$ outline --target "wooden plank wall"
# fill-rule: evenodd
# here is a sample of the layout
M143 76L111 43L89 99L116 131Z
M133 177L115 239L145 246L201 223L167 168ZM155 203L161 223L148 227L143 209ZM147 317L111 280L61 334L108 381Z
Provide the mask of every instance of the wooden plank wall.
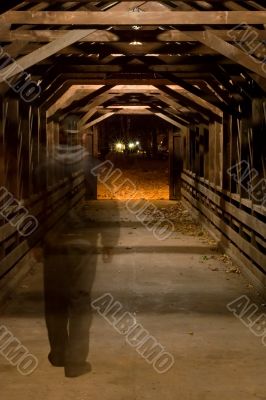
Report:
M45 119L41 118L41 110L25 104L18 99L7 97L1 101L0 166L0 187L5 189L28 210L30 215L36 216L39 224L37 230L28 237L23 237L15 227L11 225L1 213L1 206L5 205L5 201L0 199L0 280L12 272L13 268L42 237L67 211L85 195L84 176L81 171L74 174L70 177L60 178L51 173L49 177L44 167L44 176L40 179L36 172L45 161L47 150L51 156L58 139L58 126L52 122L53 126L46 126ZM9 218L16 216L16 207L12 204L8 208Z
M266 99L255 99L245 111L242 121L233 115L224 115L222 124L216 123L210 123L208 131L204 135L204 139L201 138L202 127L191 126L184 138L185 149L184 154L184 169L182 175L182 194L184 202L198 215L219 238L221 247L236 259L244 269L244 271L260 289L266 287L266 204L261 201L255 193L246 189L250 181L250 177L239 174L236 178L232 175L235 170L228 171L231 167L244 161L244 167L249 165L250 170L254 169L251 182L254 187L260 181L264 196L266 196L265 146L266 142L265 131L266 124L265 105ZM200 162L203 154L204 161Z

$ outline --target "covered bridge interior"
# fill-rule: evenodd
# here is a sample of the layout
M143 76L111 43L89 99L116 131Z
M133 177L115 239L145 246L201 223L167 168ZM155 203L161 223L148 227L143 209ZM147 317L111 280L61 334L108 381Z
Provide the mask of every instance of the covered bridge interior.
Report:
M26 400L37 390L40 399L162 399L181 398L191 400L266 399L265 374L266 317L263 309L265 292L266 144L266 9L264 0L171 0L149 1L33 0L23 1L9 0L0 4L0 93L1 97L0 158L0 297L2 305L1 321L38 359L38 368L27 379L14 368L2 353L0 336L0 372L4 379L3 398ZM47 234L56 242L60 236L59 224L71 210L77 210L88 227L73 223L73 235L83 235L83 240L106 230L113 259L100 258L103 249L92 239L87 240L98 258L93 298L109 293L168 349L175 361L164 374L156 361L145 362L101 316L95 315L91 327L91 342L92 373L90 378L67 384L59 370L50 368L47 361L48 345L43 314L42 266L44 262L38 255ZM59 174L55 163L63 150L73 151L81 145L90 157L95 172L88 191L85 171L77 167L73 173ZM244 322L227 305L239 298L248 300L254 315ZM171 235L152 224L158 219L167 222ZM139 183L147 171L147 181ZM150 179L152 189L145 191Z

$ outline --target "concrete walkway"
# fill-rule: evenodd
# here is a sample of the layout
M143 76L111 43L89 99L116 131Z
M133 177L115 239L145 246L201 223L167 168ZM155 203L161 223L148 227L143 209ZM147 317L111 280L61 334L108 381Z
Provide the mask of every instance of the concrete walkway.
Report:
M32 375L23 376L0 354L0 372L1 400L171 400L266 400L265 374L266 370L266 349L259 338L250 332L226 307L229 302L244 294L260 305L262 302L253 289L240 274L228 272L227 265L220 260L213 245L199 236L188 236L177 232L164 241L157 240L125 209L125 202L106 201L89 202L85 207L92 223L82 233L85 239L99 231L99 227L105 230L119 229L119 241L110 264L103 262L102 255L98 254L97 270L93 288L93 299L108 292L123 305L123 309L135 316L137 321L176 359L173 368L161 375L131 347L127 344L123 335L118 333L106 320L95 312L90 333L91 350L89 360L92 365L92 373L75 379L65 379L62 368L51 367L46 358L49 349L43 313L42 264L38 264L33 271L21 284L1 314L1 325L5 325L39 360L39 366ZM167 209L175 203L168 201L157 203Z

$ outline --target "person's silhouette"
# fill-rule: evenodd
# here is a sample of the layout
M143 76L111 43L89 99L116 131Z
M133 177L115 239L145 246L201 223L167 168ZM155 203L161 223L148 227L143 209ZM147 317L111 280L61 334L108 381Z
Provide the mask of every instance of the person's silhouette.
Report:
M45 299L45 314L51 351L48 358L53 366L65 366L65 376L72 377L81 375L90 371L90 366L86 361L89 350L89 331L92 319L91 304L91 291L95 276L97 262L98 244L103 248L103 262L110 262L112 258L112 250L118 242L119 229L117 226L115 231L106 230L104 224L95 223L89 216L88 205L85 213L82 206L79 206L79 213L71 212L58 229L47 235L44 252L44 277ZM112 207L113 216L116 208Z
M118 243L119 228L110 234L110 229L105 229L104 224L95 223L90 212L89 203L85 202L70 210L56 227L46 235L44 242L44 282L45 316L50 346L49 360L52 365L65 368L65 376L70 377L76 377L88 372L92 369L87 361L89 350L89 331L92 319L91 304L91 291L95 276L97 260L97 249L100 238L100 245L103 249L103 262L111 262L112 248ZM84 169L87 198L94 192L95 178L89 171L95 164L83 147L75 142L72 137L71 144L64 142L56 148L53 157L46 165L47 172L52 171L58 176L69 176L74 172ZM112 214L116 213L119 209L114 206L112 210ZM66 138L64 130L62 138ZM74 132L73 126L69 131Z
M91 310L90 306L91 300L91 290L95 275L97 255L94 248L93 244L84 238L78 231L79 227L75 217L73 221L72 215L68 215L61 227L53 233L47 235L44 251L44 278L45 300L45 316L51 350L48 357L52 365L57 366L64 366L66 376L78 376L90 370L90 366L86 361L89 349L89 331L91 320Z

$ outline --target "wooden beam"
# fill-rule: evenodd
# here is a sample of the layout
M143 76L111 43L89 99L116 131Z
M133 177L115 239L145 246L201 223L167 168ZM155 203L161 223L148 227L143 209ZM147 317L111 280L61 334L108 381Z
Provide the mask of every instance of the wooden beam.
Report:
M65 108L61 110L58 110L57 115L61 117L77 109L80 109L87 106L91 101L106 93L114 87L116 85L103 85L103 86L84 97L80 99L75 101Z
M240 49L225 41L212 33L208 31L205 31L203 37L204 38L198 37L198 41L211 48L238 64L241 65L262 77L266 79L266 74L263 69L262 66L263 63L253 58L252 55L249 55ZM196 40L195 34L192 32L189 34Z
M27 43L28 42L22 41L15 41L10 44L6 46L2 49L3 51L2 55L1 53L2 58L4 54L8 56L8 57L12 57L14 60L22 50L26 47ZM0 82L0 93L2 96L9 91L9 87L7 84L2 82L1 84ZM1 70L0 72L0 77L1 75Z
M179 86L188 92L195 95L199 99L202 101L206 101L209 105L209 107L214 113L219 114L220 114L220 110L218 108L220 107L224 112L225 110L222 104L218 103L217 98L214 96L210 96L210 95L203 92L202 90L195 86L187 82L183 79L181 79L172 74L167 73L163 73L162 76L168 79L172 83Z
M134 55L137 57L142 57L148 54L158 54L152 57L160 57L166 61L170 58L175 58L176 59L181 56L169 56L169 54L182 53L183 57L190 56L216 56L217 58L217 51L203 45L194 46L194 48L180 48L179 44L174 43L166 45L158 42L141 42L143 44L134 46ZM116 53L122 54L125 56L132 57L132 46L127 42L104 42L105 46L101 49L109 53L109 55L101 59L101 64L108 64L119 57L123 57L114 55ZM69 46L57 52L57 54L64 55L68 57L69 55L78 57L82 55L86 54L92 57L102 51L99 48L99 42L92 41L85 49L80 46ZM40 43L36 42L30 42L20 53L21 56L26 55L34 51L40 47ZM263 54L260 53L259 59L263 59Z
M155 98L158 99L172 108L174 112L178 112L178 109L183 107L181 106L171 98L169 98L163 94L159 94L158 96L157 94ZM188 121L183 121L186 122Z
M28 42L26 41L19 41L17 40L4 47L3 48L4 52L1 55L2 58L3 56L3 54L10 56L8 57L16 58L27 45Z
M182 129L184 125L185 127L185 124L183 125L180 124L176 121L162 113L158 112L153 112L154 115L166 121L172 125L173 125L181 129Z
M69 32L61 38L54 41L48 44L43 46L32 53L17 60L10 65L4 68L0 72L0 82L4 82L7 78L9 79L14 76L21 72L21 70L25 70L30 67L47 58L56 53L63 48L68 46L68 45L72 44L81 39L88 34L87 30L77 30Z
M52 78L51 81L48 81L46 87L50 87L46 90L42 91L41 96L36 103L38 106L42 106L45 110L49 108L73 85L82 84L89 85L87 84L100 85L110 85L110 88L119 85L165 85L169 83L167 80L150 78L140 79L142 78L137 79L128 77L127 79L122 79L118 77L109 79L102 78L88 77L88 74L79 74L69 74L59 75ZM69 109L59 110L59 114L66 114L69 112L73 111L74 106L72 105ZM83 107L78 105L77 108ZM88 102L84 106L89 103ZM92 99L88 100L91 101Z
M165 94L166 94L174 99L180 104L187 108L195 110L207 118L212 120L221 122L221 117L214 113L208 108L207 108L205 104L204 106L197 101L197 99L193 98L194 99L187 98L185 94L179 91L175 91L168 87L164 86L156 85L157 88Z
M132 110L124 109L124 108L117 112L118 115L153 115L153 114L149 109L141 110Z
M172 41L185 42L189 41L191 42L195 42L199 40L199 38L204 38L204 31L193 31L193 37L191 37L190 32L175 30L170 30L162 33L157 36L157 39L161 41L171 42ZM244 30L234 30L234 38L232 38L228 35L229 31L227 30L221 30L215 29L217 30L209 30L209 32L214 34L218 37L226 41L234 41L243 38ZM266 30L258 30L257 28L256 32L258 35L258 39L262 40L266 40Z
M103 104L107 101L111 99L117 95L115 94L105 94L107 95L102 95L89 105L89 109L86 113L80 120L80 125L84 125L96 112L98 107Z
M254 12L246 11L177 11L151 12L117 12L107 11L103 12L85 11L10 11L0 16L0 24L9 24L52 25L119 25L174 25L217 25L240 24L244 22L247 24L265 24L266 18L266 11L258 11Z
M157 73L166 72L170 72L174 73L179 72L200 72L211 73L216 64L210 62L209 64L191 64L193 65L186 64L176 64L170 65L166 64L150 65L147 69L147 65L137 64L131 64L121 65L117 64L97 65L84 65L66 64L63 72L66 73L122 73L120 72L128 73L132 72L139 73L146 73L159 72ZM149 57L145 57L147 60L147 64L149 61ZM33 71L38 74L38 70ZM202 62L200 57L199 61Z
M89 3L91 2L95 3L95 0L71 0L71 3ZM46 0L46 2L54 4L55 3L64 3L67 1L65 0ZM215 4L224 3L228 1L229 0L208 0ZM191 0L175 0L175 3L182 3L191 2ZM27 0L27 2L32 3L37 3L40 1L38 0ZM119 2L132 2L132 0L119 0ZM240 3L246 3L247 0L236 0ZM161 3L165 3L164 2L168 3L170 1L168 0L160 0Z
M42 42L46 43L61 38L65 35L71 31L67 30L27 30L1 31L0 29L0 41L7 42L17 40L21 41L22 40L33 42L42 43ZM113 33L109 31L101 30L96 30L92 32L91 30L87 30L88 35L82 38L82 42L114 42L118 40L118 36Z
M97 112L98 108L98 106L93 106L95 107L90 108L90 110L84 115L80 121L80 125L81 127L86 124L89 119Z
M82 131L86 130L102 121L110 117L116 113L117 112L114 111L110 112L99 117L85 125L84 125L79 129Z
M76 93L77 89L73 86L71 87L70 87L54 105L47 110L47 119L49 119L56 111L64 106L67 102L72 101L73 98L76 98Z
M154 111L156 114L156 112L161 113L168 117L172 119L176 122L183 126L188 126L189 124L190 123L181 116L175 114L175 112L170 112L170 110L168 109L162 108L156 105L152 104L151 107L151 111Z
M262 90L266 93L266 80L263 78L255 74L251 73L250 74L250 75L252 78Z
M246 8L241 5L237 4L235 3L237 2L231 1L225 1L224 4L224 6L230 10L237 11L246 11Z

